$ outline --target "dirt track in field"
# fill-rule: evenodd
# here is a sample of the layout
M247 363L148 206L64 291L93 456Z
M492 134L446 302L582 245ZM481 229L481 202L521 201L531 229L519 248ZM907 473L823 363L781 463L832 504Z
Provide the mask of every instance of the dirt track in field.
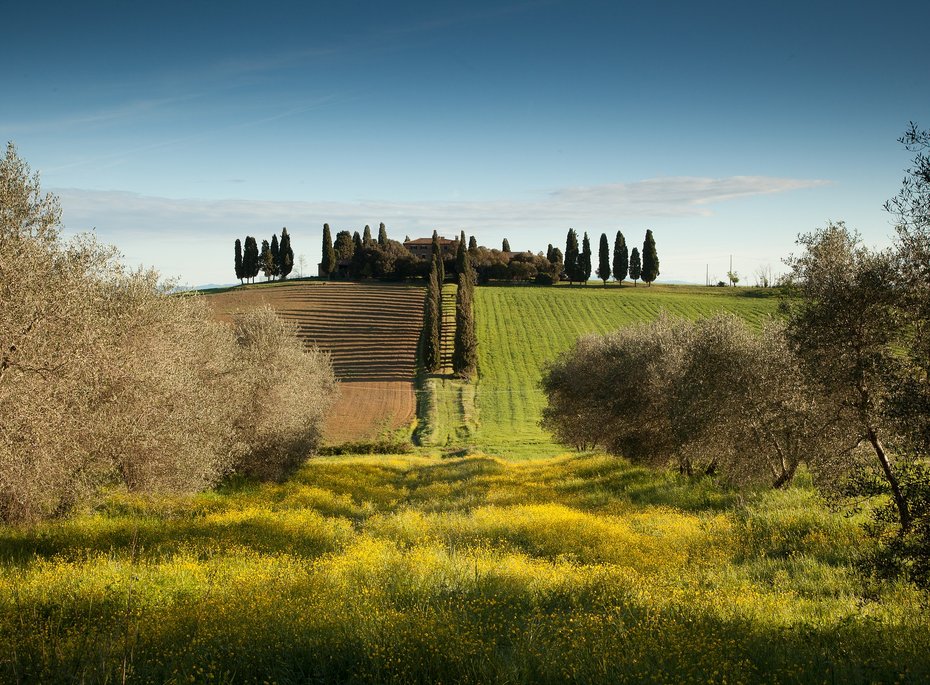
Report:
M330 444L375 438L380 433L409 425L416 414L414 386L416 348L422 320L423 291L421 287L371 283L305 282L268 287L238 289L206 297L219 318L229 321L235 312L266 304L272 306L281 316L297 325L299 334L307 345L315 345L330 353L336 375L340 382L340 396L325 426L325 441Z

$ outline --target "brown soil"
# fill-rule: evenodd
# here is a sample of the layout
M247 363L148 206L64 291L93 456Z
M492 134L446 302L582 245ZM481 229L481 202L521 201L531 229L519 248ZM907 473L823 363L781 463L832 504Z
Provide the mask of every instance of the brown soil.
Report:
M235 312L266 304L273 306L282 317L295 323L299 334L307 345L315 345L330 353L336 375L340 382L340 397L330 415L325 428L326 443L335 443L376 438L380 433L410 425L416 413L414 386L416 348L422 320L423 288L408 285L328 282L303 282L270 287L248 287L208 296L208 300L220 320L230 320Z

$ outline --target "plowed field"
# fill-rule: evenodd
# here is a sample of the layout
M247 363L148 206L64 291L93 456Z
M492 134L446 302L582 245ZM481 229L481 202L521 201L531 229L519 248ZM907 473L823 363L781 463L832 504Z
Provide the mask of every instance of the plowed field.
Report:
M302 282L298 283L241 288L207 297L220 319L230 319L235 311L267 304L275 308L281 316L297 325L299 334L307 345L316 345L330 353L340 386L340 397L325 427L326 442L331 444L377 437L379 433L409 425L416 413L414 386L416 350L422 319L423 291L421 287L390 284Z

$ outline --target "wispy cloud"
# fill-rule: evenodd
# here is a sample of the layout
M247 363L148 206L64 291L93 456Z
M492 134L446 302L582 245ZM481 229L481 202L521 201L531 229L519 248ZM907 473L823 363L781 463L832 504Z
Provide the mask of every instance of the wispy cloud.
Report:
M516 200L416 201L394 201L318 202L223 199L218 200L161 198L124 192L66 189L58 191L75 229L74 221L120 226L122 231L167 233L188 231L193 227L215 226L219 231L233 225L273 226L301 223L315 225L327 221L333 224L352 226L389 219L402 226L433 228L529 227L542 225L576 225L607 220L615 222L633 218L706 216L712 214L713 205L735 199L824 186L831 181L755 176L735 176L722 178L678 177L648 179L635 182L557 189L533 199Z
M712 213L708 206L724 201L753 196L764 195L827 185L830 181L814 179L798 179L758 176L733 176L721 178L693 177L669 177L655 178L629 183L620 183L581 187L574 187L553 191L550 196L553 204L588 213L593 207L597 212L610 211L624 214L662 216L702 215L706 216Z

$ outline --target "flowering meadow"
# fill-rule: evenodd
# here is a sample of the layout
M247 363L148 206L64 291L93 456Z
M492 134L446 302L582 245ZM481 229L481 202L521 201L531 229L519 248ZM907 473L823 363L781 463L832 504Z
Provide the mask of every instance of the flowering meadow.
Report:
M830 510L804 482L791 490L739 496L716 487L636 468L618 458L586 454L514 463L478 455L446 459L429 455L318 458L309 463L283 484L230 483L217 492L172 499L142 499L114 493L95 509L65 521L0 529L0 682L375 682L379 683L866 682L927 682L930 677L930 613L927 596L906 585L868 579L856 570L856 558L866 545L857 520Z

